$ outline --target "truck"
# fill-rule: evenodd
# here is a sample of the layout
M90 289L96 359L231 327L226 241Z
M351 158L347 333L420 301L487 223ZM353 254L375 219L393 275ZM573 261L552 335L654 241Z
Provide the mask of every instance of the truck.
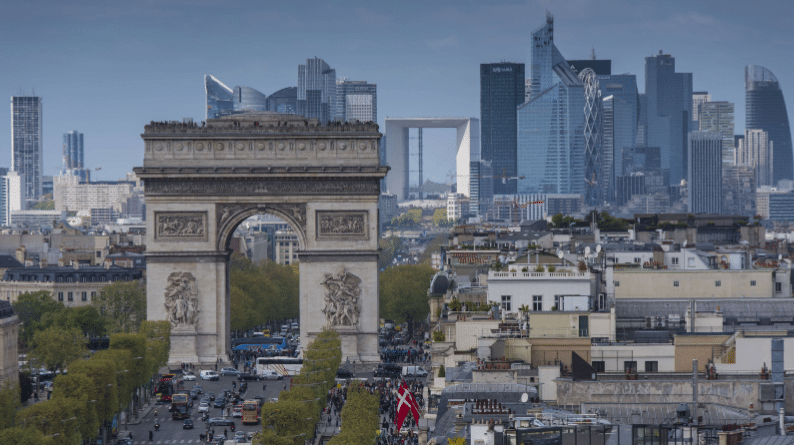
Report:
M189 407L190 399L188 394L182 393L172 394L171 402L171 406L170 410L172 413L172 419L176 420L179 419L186 419L190 417Z

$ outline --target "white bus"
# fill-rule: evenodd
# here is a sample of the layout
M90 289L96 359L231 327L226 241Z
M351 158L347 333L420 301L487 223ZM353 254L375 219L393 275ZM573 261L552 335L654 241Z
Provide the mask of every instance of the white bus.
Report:
M263 371L274 371L283 376L293 376L299 374L303 364L303 359L290 357L280 357L260 357L256 359L256 366L255 371L257 375L264 375Z

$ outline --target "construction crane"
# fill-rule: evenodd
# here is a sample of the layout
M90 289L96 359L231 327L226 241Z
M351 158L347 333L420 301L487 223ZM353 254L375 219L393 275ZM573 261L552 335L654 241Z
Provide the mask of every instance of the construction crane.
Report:
M494 178L499 179L501 179L502 183L502 184L506 184L506 181L509 180L525 179L525 176L508 176L506 173L506 168L503 168L503 172L502 175L495 175Z

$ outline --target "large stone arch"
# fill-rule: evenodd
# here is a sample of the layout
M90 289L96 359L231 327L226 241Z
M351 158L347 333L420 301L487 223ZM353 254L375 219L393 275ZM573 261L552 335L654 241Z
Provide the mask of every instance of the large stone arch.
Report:
M301 348L325 326L331 326L342 335L343 355L351 360L377 361L378 293L378 201L381 180L389 169L379 165L378 146L380 135L376 124L346 123L323 126L299 116L270 113L254 113L229 116L202 124L154 123L146 126L142 135L145 145L144 166L134 169L145 185L147 232L147 319L172 321L170 362L211 363L218 359L226 360L229 349L229 241L236 227L248 217L266 212L284 219L299 236Z

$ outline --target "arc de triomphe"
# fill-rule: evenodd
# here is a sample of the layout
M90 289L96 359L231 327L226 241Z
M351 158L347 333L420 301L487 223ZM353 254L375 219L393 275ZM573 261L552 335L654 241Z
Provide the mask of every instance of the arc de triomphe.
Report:
M381 180L389 169L379 164L378 145L381 136L375 123L333 123L321 126L316 119L267 112L258 112L221 117L198 125L191 123L150 123L141 135L145 145L144 163L134 171L145 182L147 243L147 319L172 321L170 362L212 363L218 358L225 360L230 347L229 242L236 227L248 217L262 213L274 214L287 222L298 235L299 246L301 348L325 326L331 326L342 335L343 360L378 361L378 201Z

